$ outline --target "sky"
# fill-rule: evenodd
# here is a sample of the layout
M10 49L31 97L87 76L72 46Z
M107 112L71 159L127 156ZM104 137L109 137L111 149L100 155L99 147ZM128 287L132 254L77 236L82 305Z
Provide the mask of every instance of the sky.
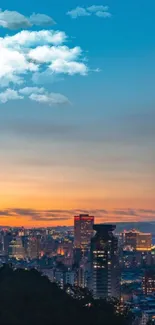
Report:
M33 227L63 225L72 225L74 214L83 212L94 214L97 222L115 222L155 220L155 90L155 24L154 20L155 6L154 0L147 1L139 0L116 0L99 1L51 0L37 1L1 0L0 21L0 225Z

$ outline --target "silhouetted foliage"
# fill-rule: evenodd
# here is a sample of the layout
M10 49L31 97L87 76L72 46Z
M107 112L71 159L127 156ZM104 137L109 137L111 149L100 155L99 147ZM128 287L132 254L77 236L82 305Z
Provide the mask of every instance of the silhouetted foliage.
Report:
M103 301L94 301L93 307L86 307L83 300L75 300L64 291L59 288L56 284L52 283L45 277L35 270L28 271L20 269L14 270L6 264L5 266L0 269L0 324L9 325L33 325L37 324L46 325L60 324L69 325L101 325L99 324L108 325L125 325L130 324L125 316L116 316L113 305Z

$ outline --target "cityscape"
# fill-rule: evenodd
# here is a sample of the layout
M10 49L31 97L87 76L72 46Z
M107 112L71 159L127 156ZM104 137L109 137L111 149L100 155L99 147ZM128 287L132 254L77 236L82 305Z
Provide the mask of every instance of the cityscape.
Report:
M31 1L1 0L0 5L0 325L155 325L155 88L155 0L146 1L142 0L35 0Z
M152 243L152 233L148 233L142 232L136 229L125 230L121 232L117 232L117 226L113 224L94 224L94 217L87 214L83 214L74 216L74 227L36 228L32 229L22 228L1 228L0 233L0 264L10 264L15 269L23 269L28 270L35 269L50 280L50 282L55 283L63 290L67 290L67 293L72 296L79 297L80 293L78 288L87 289L92 293L94 299L105 299L114 298L118 300L122 309L128 307L134 317L133 324L147 325L149 320L155 320L155 247Z

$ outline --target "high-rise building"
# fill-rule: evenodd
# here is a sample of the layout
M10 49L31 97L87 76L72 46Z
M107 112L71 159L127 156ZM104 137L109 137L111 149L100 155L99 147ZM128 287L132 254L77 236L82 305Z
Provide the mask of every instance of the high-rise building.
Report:
M90 250L90 245L93 234L94 217L87 214L82 214L78 216L75 216L74 219L74 247L75 249L79 249L84 253Z
M29 237L27 245L27 256L31 259L35 259L39 258L40 252L40 239L37 235L36 237Z
M146 270L145 275L143 277L142 282L142 286L143 292L145 295L149 295L150 294L155 293L155 271L153 270Z
M12 234L9 232L5 232L7 233L3 233L2 238L2 247L3 245L2 249L5 255L8 255L9 253L9 246L13 238L12 239Z
M21 237L17 236L19 237L15 237L10 243L9 248L9 256L10 258L23 259L25 258L25 251L23 245L23 243Z
M75 272L71 270L64 273L64 284L65 284L69 285L74 286L75 282Z
M118 239L114 236L113 232L117 226L104 224L100 224L98 225L94 225L94 229L96 232L95 236L91 239L91 259L92 281L92 287L93 295L95 299L113 297L120 299L120 275L119 264L118 243Z
M91 291L90 282L90 274L89 270L85 267L84 266L80 266L77 271L77 283L76 283L78 287L85 288L89 288Z
M75 266L78 267L80 266L80 263L82 259L82 252L80 248L74 248L74 253L73 257Z
M64 272L61 270L57 270L56 269L54 278L56 283L60 285L59 286L61 287L62 290L64 287Z

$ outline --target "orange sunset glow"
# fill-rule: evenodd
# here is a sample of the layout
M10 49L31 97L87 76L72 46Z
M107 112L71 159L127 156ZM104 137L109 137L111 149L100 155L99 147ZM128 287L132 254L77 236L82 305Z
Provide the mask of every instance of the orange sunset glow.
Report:
M141 160L142 154L141 147L136 153L134 146L130 150L130 147L120 145L118 153L114 145L106 146L99 142L93 151L88 143L77 144L59 143L50 142L46 139L42 142L38 142L35 138L32 142L27 142L26 138L11 138L10 136L5 138L6 146L1 152L0 167L0 206L1 214L0 221L1 225L33 227L64 225L72 225L74 213L78 210L83 210L94 214L97 222L141 221L154 220L155 216L155 200L154 202L155 189L153 179L153 164L150 156ZM116 210L125 210L119 214ZM11 209L19 209L15 212Z
M114 177L108 177L104 171L100 171L100 176L97 171L89 174L80 168L75 170L68 168L56 168L48 167L37 168L33 167L30 174L29 167L17 170L16 166L10 170L10 165L8 161L7 164L1 168L0 200L1 220L1 225L10 226L19 226L32 227L66 225L73 225L73 217L77 210L89 211L94 214L96 218L96 222L142 221L154 219L154 213L155 207L153 193L150 195L150 191L146 192L144 197L143 189L143 185L142 181L135 184L132 180L118 179ZM120 210L124 211L124 213L116 214ZM18 212L12 212L13 209L18 209ZM148 190L151 183L146 184ZM32 214L37 211L37 217ZM9 213L4 214L9 210ZM143 212L138 210L145 210Z

